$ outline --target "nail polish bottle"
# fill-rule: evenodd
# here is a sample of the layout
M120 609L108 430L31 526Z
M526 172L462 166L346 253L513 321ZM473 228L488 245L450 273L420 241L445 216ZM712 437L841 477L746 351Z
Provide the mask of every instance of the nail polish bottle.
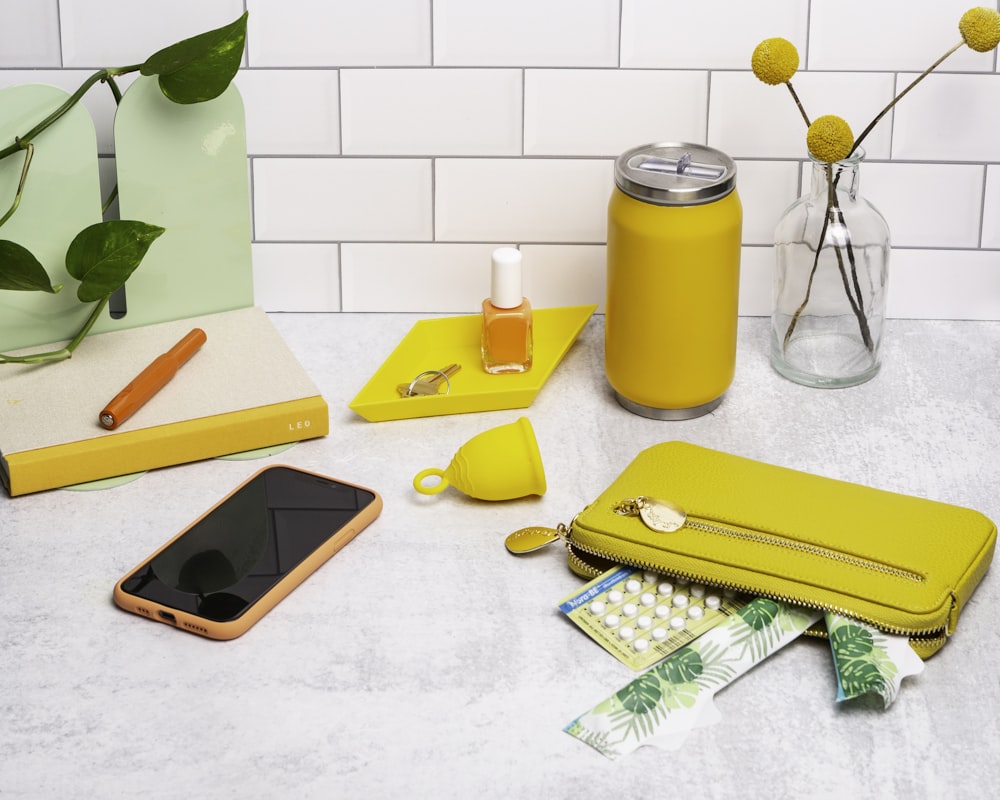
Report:
M533 342L532 329L532 311L529 301L522 295L522 254L517 248L497 248L492 254L491 277L491 295L482 303L482 360L484 369L491 374L526 372L531 367Z

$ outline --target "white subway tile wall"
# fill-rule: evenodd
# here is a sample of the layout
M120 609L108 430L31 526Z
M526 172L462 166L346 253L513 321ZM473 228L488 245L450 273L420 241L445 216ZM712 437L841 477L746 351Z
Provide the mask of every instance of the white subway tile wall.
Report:
M858 132L892 97L956 42L961 13L984 0L566 0L181 0L166 4L143 0L0 0L0 16L18 23L0 26L0 88L27 82L52 83L72 92L93 69L137 63L161 47L250 12L246 56L236 82L245 100L256 300L268 310L471 313L488 292L490 251L499 245L519 246L525 254L525 290L535 307L603 302L607 201L613 189L613 161L625 148L654 141L688 141L715 146L737 159L744 216L740 309L749 316L770 312L773 226L782 212L810 183L802 121L786 89L762 85L749 70L750 53L761 39L780 35L795 43L803 60L794 84L810 115L839 114ZM995 52L979 54L962 47L886 116L866 142L860 190L885 214L893 232L889 314L900 317L1000 319L1000 75ZM104 185L113 184L113 100L99 86L84 99L95 121Z

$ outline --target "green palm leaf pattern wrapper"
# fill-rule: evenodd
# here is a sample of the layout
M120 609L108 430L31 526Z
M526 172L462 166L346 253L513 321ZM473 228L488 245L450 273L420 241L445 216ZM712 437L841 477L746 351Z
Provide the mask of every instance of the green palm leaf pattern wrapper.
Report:
M822 614L758 597L748 603L726 622L682 648L566 727L565 731L612 759L647 743L670 749L678 749L692 730L715 722L719 717L712 700L716 692L733 681L765 658L802 634Z
M825 618L836 669L838 684L837 700L842 701L867 695L880 697L884 708L888 708L896 698L903 678L923 671L923 662L910 647L906 637L891 636L861 623L829 612Z

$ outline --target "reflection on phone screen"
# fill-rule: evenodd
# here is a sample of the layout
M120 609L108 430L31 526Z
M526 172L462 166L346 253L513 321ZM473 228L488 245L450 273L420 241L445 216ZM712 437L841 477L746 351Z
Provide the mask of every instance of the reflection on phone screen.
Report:
M281 466L261 472L121 584L126 593L222 623L237 618L282 578L374 501L374 494L362 489Z

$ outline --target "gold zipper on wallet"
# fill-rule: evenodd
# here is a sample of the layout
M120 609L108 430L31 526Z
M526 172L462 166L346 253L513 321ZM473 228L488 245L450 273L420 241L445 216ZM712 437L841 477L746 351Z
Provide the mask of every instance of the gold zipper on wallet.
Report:
M505 545L512 554L521 555L539 550L556 541L563 541L567 545L570 567L580 575L594 577L605 570L589 563L580 553L608 561L734 591L739 594L761 596L790 604L833 613L865 622L891 634L919 638L924 645L946 638L946 628L942 626L923 629L901 628L836 605L729 581L703 574L669 568L662 564L623 555L620 551L612 551L579 541L574 535L575 520L568 526L561 523L555 528L535 526L518 530L508 536ZM788 548L858 567L918 582L925 580L921 574L876 561L849 555L838 551L701 518L694 518L674 503L642 496L622 500L613 510L621 516L636 517L650 530L668 535L686 528L772 546Z
M684 528L727 537L800 552L853 566L920 583L925 581L924 576L906 569L824 547L703 518L693 518L674 503L644 496L624 500L615 507L615 513L624 516L638 516L651 531L662 533L672 533Z

